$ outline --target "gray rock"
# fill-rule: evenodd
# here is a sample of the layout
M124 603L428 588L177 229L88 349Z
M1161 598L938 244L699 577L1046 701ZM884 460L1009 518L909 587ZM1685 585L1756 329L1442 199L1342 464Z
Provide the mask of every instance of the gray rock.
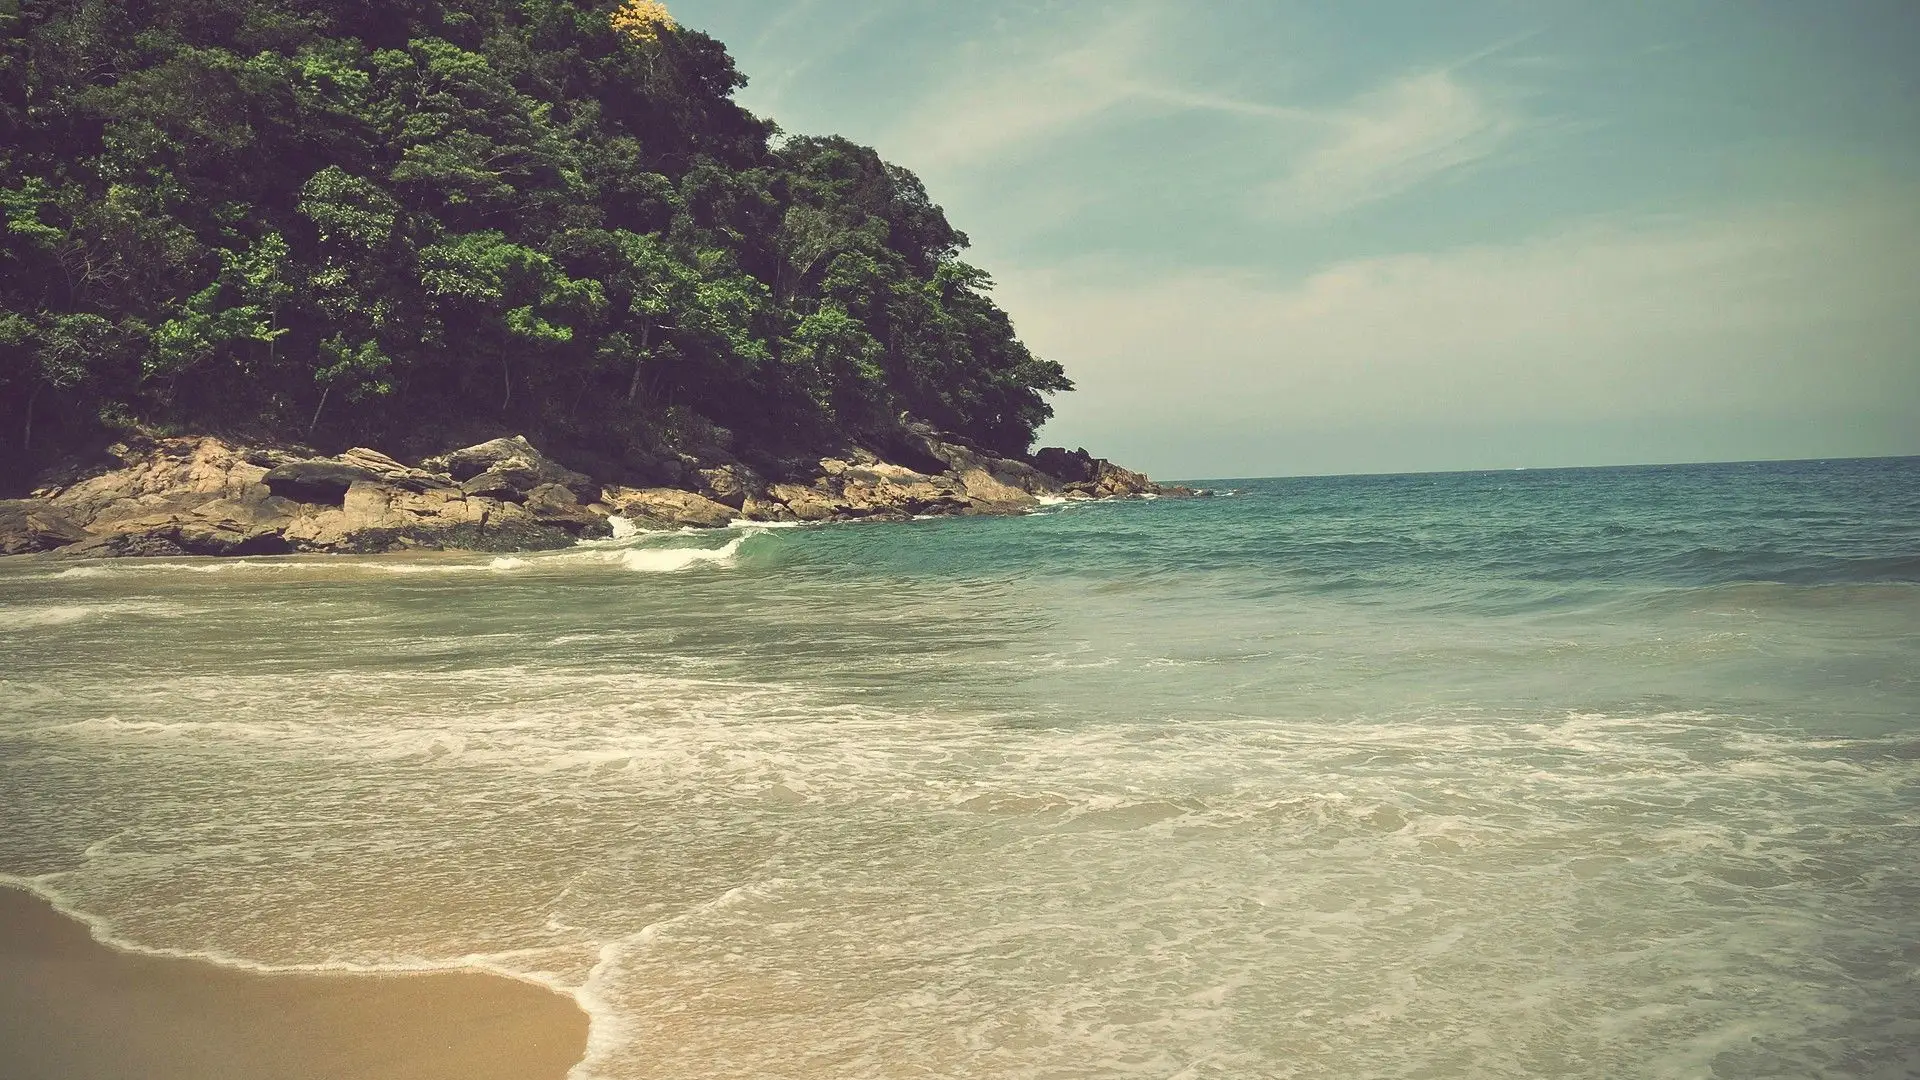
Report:
M703 495L714 501L738 509L744 509L747 500L766 492L765 481L751 469L743 465L723 465L718 467L697 471Z
M422 462L422 469L447 474L455 481L465 482L489 473L494 474L493 484L506 484L522 495L543 484L557 483L567 487L580 501L587 502L597 498L598 486L586 475L562 466L539 451L523 436L497 439L452 451L445 455Z
M727 526L740 515L735 509L694 493L668 488L637 489L611 486L604 490L604 502L623 516L641 524L657 527L685 527L712 528Z
M317 459L284 463L267 471L261 481L277 496L303 503L340 505L349 489L356 482L376 479L376 475L366 469L334 460Z
M597 538L610 535L612 530L607 515L582 506L571 491L559 484L547 484L534 488L525 498L524 508L534 520L544 525L556 526L582 537Z
M493 498L508 501L522 501L532 489L542 486L537 475L528 470L518 469L510 465L504 468L493 468L462 481L458 487L468 496Z
M63 511L40 500L0 500L0 554L9 555L46 551L86 541L90 535L85 528Z
M1061 447L1043 447L1033 455L1033 464L1043 472L1064 482L1074 483L1093 482L1096 474L1095 459L1083 448L1069 451Z

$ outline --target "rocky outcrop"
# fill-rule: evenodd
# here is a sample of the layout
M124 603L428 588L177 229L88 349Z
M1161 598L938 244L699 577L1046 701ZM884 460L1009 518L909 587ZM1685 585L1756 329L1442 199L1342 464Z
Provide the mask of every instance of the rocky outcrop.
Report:
M705 528L724 527L740 516L733 508L692 492L662 487L637 489L614 486L604 490L604 502L622 516L644 527L661 528L686 527Z
M49 549L79 557L270 554L300 552L376 552L408 547L516 550L565 546L580 538L609 535L608 512L583 506L573 488L580 487L596 500L599 493L585 477L557 466L523 443L492 459L511 480L502 496L471 492L445 472L409 467L373 449L356 448L328 458L269 448L242 448L215 437L128 441L108 449L115 467L72 483L41 488L0 517L0 542L8 553Z
M1070 451L1060 447L1045 447L1034 454L1033 461L1036 468L1061 480L1066 492L1098 498L1155 494L1188 495L1198 494L1192 488L1164 488L1155 484L1144 475L1119 466L1106 459L1093 457L1083 448Z
M734 458L726 441L716 440L698 456L684 453L677 486L605 485L550 458L522 436L496 439L407 465L371 448L355 448L327 457L297 447L242 447L214 437L129 440L110 448L109 468L37 489L28 499L0 503L0 555L50 551L77 556L225 555L312 552L370 553L405 548L520 550L556 547L609 534L616 514L643 528L721 528L738 520L820 522L1019 512L1047 499L1194 493L1158 487L1144 476L1079 451L1050 448L1025 461L989 453L917 423L906 422L869 446L853 445L825 457L778 461L756 458L765 473Z
M534 448L524 436L495 439L421 462L422 470L446 474L460 483L463 491L484 497L521 501L536 488L552 484L567 488L579 500L590 502L597 498L599 489L589 477L561 465Z
M353 483L375 479L373 474L356 466L333 460L308 460L288 462L268 470L261 479L273 495L301 503L324 504L341 504Z
M35 500L0 500L0 554L7 555L32 553L54 549L86 540L90 534L76 521L61 510Z

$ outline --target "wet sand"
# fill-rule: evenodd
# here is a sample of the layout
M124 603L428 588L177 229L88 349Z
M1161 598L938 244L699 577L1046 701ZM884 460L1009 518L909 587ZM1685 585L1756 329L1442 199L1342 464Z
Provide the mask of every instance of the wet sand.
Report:
M0 888L0 1080L392 1080L560 1080L584 1053L588 1020L571 998L516 980L474 972L395 975L260 974L193 961L125 953L94 942L86 927L20 889Z

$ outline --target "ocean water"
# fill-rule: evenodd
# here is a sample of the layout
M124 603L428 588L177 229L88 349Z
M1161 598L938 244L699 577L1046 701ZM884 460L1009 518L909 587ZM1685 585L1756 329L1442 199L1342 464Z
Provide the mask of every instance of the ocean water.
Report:
M274 969L388 970L469 965L541 981L577 995L594 1019L582 1077L1903 1077L1920 1075L1920 459L1243 481L1226 498L1055 505L1025 517L634 536L547 555L0 563L0 867L124 945Z

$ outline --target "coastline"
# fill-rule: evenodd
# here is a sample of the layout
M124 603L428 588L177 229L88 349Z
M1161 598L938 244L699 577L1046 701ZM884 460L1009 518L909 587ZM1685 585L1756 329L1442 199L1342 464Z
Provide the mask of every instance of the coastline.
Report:
M50 474L26 498L0 500L0 556L49 552L61 558L165 557L186 555L367 554L413 549L502 553L557 549L631 529L724 528L741 521L770 524L913 519L932 516L1009 515L1064 499L1206 494L1179 486L1169 487L1081 450L1046 448L1028 459L994 456L923 425L908 424L877 449L850 445L826 455L775 460L761 454L756 467L721 449L687 456L668 473L606 472L598 479L554 461L522 436L498 438L407 465L375 449L356 447L333 456L232 443L215 436L133 437L105 449L103 458Z
M126 951L98 941L86 925L27 888L0 884L0 1046L8 1047L0 1075L5 1080L97 1080L137 1076L158 1080L193 1080L204 1077L351 1080L562 1079L587 1051L588 1016L571 997L529 982L472 970L390 974L257 972L203 961Z

